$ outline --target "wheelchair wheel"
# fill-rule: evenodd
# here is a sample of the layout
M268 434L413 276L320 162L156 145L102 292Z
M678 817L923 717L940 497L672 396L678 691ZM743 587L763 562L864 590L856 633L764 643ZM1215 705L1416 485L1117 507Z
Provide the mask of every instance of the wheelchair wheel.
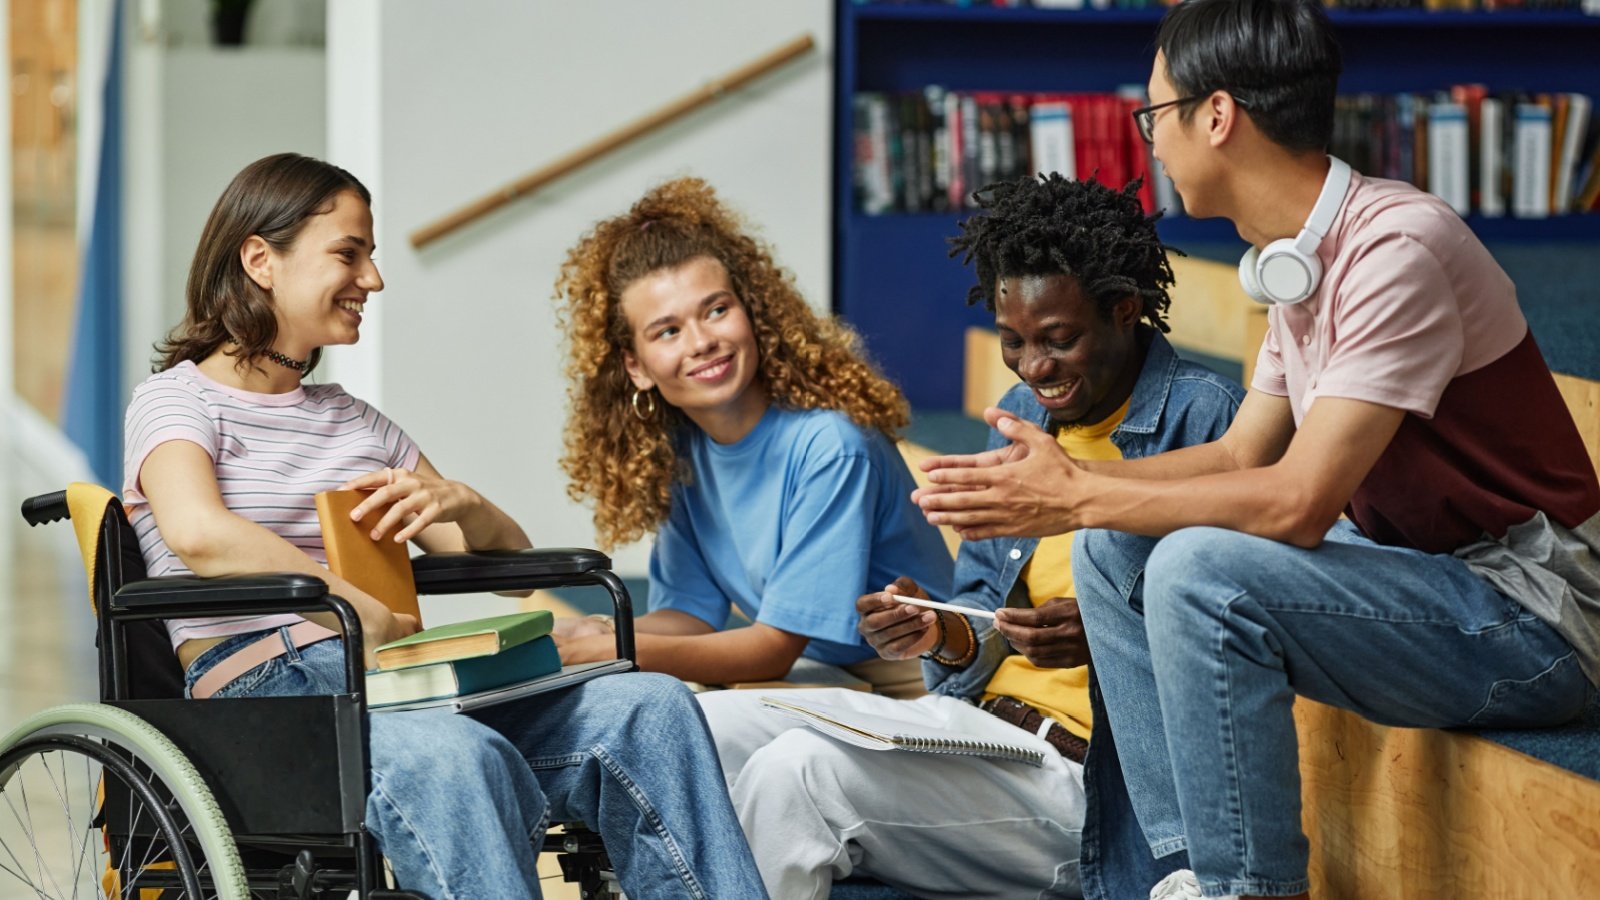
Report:
M175 900L248 900L245 875L230 830L207 786L181 752L153 726L128 712L104 705L77 704L51 708L28 719L0 743L0 850L0 895L45 898L90 897Z

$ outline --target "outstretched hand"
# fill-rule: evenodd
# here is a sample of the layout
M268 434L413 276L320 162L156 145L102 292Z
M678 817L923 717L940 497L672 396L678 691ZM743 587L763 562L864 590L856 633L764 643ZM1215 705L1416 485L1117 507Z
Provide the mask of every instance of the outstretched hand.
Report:
M396 543L412 539L432 523L458 521L481 501L481 497L467 485L426 472L395 468L384 468L350 479L340 489L371 490L371 494L351 511L351 520L358 521L372 510L393 503L370 534L373 540L379 540L392 531Z
M1078 529L1076 513L1082 480L1089 477L1061 448L1054 437L1034 425L993 407L986 410L984 420L1012 442L1006 446L978 454L935 457L920 463L933 485L913 491L912 497L931 524L951 526L964 540L980 540L1000 536L1043 537Z

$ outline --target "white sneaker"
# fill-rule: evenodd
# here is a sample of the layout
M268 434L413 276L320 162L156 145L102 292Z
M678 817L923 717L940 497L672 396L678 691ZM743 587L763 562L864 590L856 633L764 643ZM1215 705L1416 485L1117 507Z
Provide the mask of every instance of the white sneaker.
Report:
M1198 900L1203 897L1195 875L1191 870L1183 869L1173 872L1159 882L1152 890L1149 896L1150 900ZM1229 895L1220 900L1239 900L1238 895Z

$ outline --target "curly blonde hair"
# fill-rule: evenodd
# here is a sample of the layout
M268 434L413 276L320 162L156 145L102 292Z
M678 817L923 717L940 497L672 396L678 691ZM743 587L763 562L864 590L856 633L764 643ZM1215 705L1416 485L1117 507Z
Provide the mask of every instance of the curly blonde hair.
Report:
M635 541L656 529L668 514L673 481L688 477L678 458L679 435L692 424L682 412L657 398L657 413L642 419L631 406L633 387L624 365L623 351L632 352L632 332L620 305L622 292L637 280L705 256L721 262L752 323L760 358L757 374L771 402L787 409L836 409L864 428L877 428L892 439L908 420L908 406L901 392L862 357L858 336L841 322L814 314L795 287L792 275L777 265L768 246L750 235L740 217L721 203L710 185L698 178L679 178L652 189L625 214L601 221L567 253L556 283L557 313L566 335L569 408L561 465L569 478L568 495L581 502L592 500L599 543L606 549Z

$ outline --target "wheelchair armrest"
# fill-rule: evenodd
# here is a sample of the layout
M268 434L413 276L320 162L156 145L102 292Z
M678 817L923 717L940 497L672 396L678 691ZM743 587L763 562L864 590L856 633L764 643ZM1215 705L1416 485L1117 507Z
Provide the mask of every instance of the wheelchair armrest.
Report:
M610 568L611 559L599 551L580 548L536 548L517 550L470 551L433 553L412 557L412 568L418 594L433 594L512 591L564 586L599 585L607 590L613 602L618 657L636 662L632 605L627 589Z
M113 611L146 612L159 606L166 615L204 614L212 608L229 614L298 611L323 606L316 602L328 594L328 585L320 579L299 573L268 573L207 578L196 576L171 576L141 580L123 585L113 597ZM273 609L243 608L243 604L266 604ZM294 604L292 609L281 608L284 603Z
M538 549L447 552L424 554L411 559L418 594L436 594L502 591L594 583L587 575L595 569L610 570L611 560L606 555L594 550L578 548L536 548Z
M340 622L345 649L347 690L352 694L364 692L363 633L357 611L343 598L329 593L326 581L300 573L266 573L215 577L167 576L127 583L113 595L108 615L114 620L278 614L283 613L332 612Z

